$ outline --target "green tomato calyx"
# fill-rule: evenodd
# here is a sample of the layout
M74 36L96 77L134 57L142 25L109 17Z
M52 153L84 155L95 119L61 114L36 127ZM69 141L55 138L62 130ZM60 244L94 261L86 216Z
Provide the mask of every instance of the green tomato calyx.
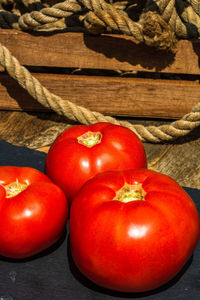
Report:
M120 202L127 203L133 201L143 200L144 202L146 193L142 187L142 184L137 183L132 185L125 183L123 187L116 192L116 198L115 196L114 200L122 201Z
M6 191L6 198L10 198L15 196L17 195L26 189L28 185L23 183L20 183L17 178L16 181L12 182L9 184L5 186L4 187Z
M100 143L102 138L102 134L99 132L94 132L88 131L77 138L79 144L81 144L89 148L90 148Z

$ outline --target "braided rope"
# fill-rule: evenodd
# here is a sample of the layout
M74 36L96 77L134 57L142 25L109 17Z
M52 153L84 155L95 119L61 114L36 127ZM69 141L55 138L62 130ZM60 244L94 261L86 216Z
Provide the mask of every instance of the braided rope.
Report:
M56 4L49 8L44 8L39 11L34 11L23 15L18 19L19 27L24 30L37 29L43 24L54 23L60 19L68 17L76 13L81 12L85 9L89 10L82 19L87 30L91 33L96 34L104 31L109 28L127 35L132 35L137 41L144 42L148 45L156 47L160 49L172 49L175 43L174 33L165 21L161 18L157 12L149 12L142 14L139 22L135 22L129 18L129 17L122 9L124 5L119 6L119 3L110 4L102 0L70 0Z
M55 4L55 5L50 8L43 8L42 10L38 11L34 11L30 13L26 13L22 15L19 19L19 25L21 29L26 30L31 29L38 26L49 23L53 23L59 20L59 19L68 17L71 15L80 11L82 11L82 7L75 1L77 0L67 0L67 1Z
M40 30L44 25L56 23L78 13L80 14L80 21L84 24L88 31L95 34L103 32L106 30L114 30L125 34L134 36L137 40L160 49L171 49L173 48L177 38L197 38L200 34L200 7L199 0L187 0L187 4L184 0L147 0L143 6L140 2L141 12L137 21L133 21L126 10L129 4L128 0L116 2L112 0L107 2L103 0L67 0L61 3L57 3L51 7L44 7L40 1L36 0L21 0L23 4L29 12L22 15L16 10L16 13L2 9L0 11L0 26L3 28L12 28L26 30ZM100 113L90 111L84 107L78 106L67 100L64 100L43 87L37 79L33 77L29 71L21 65L17 59L13 57L7 48L0 44L0 63L7 71L22 87L28 91L30 95L43 105L68 118L79 122L83 124L91 124L96 122L105 121L124 126L132 130L139 136L141 140L156 143L166 141L170 141L187 134L196 127L200 125L200 102L194 106L191 112L185 115L182 119L175 121L168 125L162 125L158 127L152 126L134 125L126 121L121 121L109 116L105 116ZM13 5L14 0L0 0L0 7ZM61 26L66 26L64 21ZM52 26L52 30L56 27Z
M192 6L188 6L186 2L178 0L155 0L155 2L159 8L159 12L163 19L168 23L172 30L176 33L177 37L182 38L197 38L200 33L200 18L198 14L193 10Z
M90 124L98 122L109 122L127 127L137 134L142 141L147 142L145 141L156 143L173 140L188 133L195 128L200 125L200 102L194 106L191 112L185 115L182 119L175 121L168 125L162 125L158 127L152 126L143 127L143 125L133 124L127 121L121 121L109 116L105 116L98 112L93 112L83 107L78 106L67 100L63 100L61 97L57 96L41 85L41 83L35 78L30 73L25 67L21 66L18 60L13 56L7 48L0 44L0 64L6 69L10 76L16 80L20 85L29 92L29 94L44 106L53 110L59 114L64 116L72 120L77 121L83 124Z
M121 3L113 1L109 3L104 0L67 0L63 2L57 3L51 7L46 7L42 8L41 2L34 0L21 0L29 9L29 4L34 5L38 10L31 11L17 17L11 14L0 11L0 23L3 28L12 28L26 30L43 30L47 24L54 24L60 20L67 18L78 13L82 13L80 20L89 32L94 34L98 34L109 29L128 35L132 35L135 39L148 45L164 50L173 49L176 42L176 38L187 38L189 39L198 38L200 34L200 6L198 0L191 0L187 1L181 0L147 0L145 6L145 10L141 10L140 18L137 22L133 21L126 12L126 7L129 0ZM63 28L67 26L65 22L60 22L58 28ZM47 26L48 30L55 30L56 26ZM12 0L1 0L2 3L8 3Z
M141 42L142 40L141 24L134 22L126 15L122 9L116 9L115 4L116 3L110 4L102 0L69 0L56 4L53 6L48 8L44 8L39 11L32 11L32 12L23 14L19 19L19 27L24 30L30 30L41 25L58 21L61 18L65 18L71 15L84 10L88 8L89 12L87 18L88 19L101 23L100 26L108 26L125 34L133 35L137 40L137 36ZM147 1L145 12L152 8L152 3L156 4L160 15L163 19L170 27L173 32L175 32L177 37L181 38L194 37L200 33L200 18L198 13L197 15L197 7L199 8L198 2L194 2L191 0L189 1L194 5L195 9L183 0L156 0L152 1ZM188 24L192 24L194 26L189 26ZM94 15L96 15L96 21L94 16ZM123 18L122 15L122 10L123 12Z
M200 10L200 4L199 0L188 0L188 3L190 3L193 9L196 13L197 14L199 14Z

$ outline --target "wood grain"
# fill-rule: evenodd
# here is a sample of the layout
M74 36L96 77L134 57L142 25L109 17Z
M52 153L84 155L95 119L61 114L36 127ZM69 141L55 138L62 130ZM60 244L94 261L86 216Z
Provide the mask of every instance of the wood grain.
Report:
M200 87L199 82L195 81L167 80L158 80L135 78L124 78L96 76L64 75L58 74L37 74L32 74L48 89L53 93L65 99L94 111L95 110L105 114L119 116L151 117L160 118L179 118L191 111L192 107L200 100ZM5 110L43 111L47 111L47 109L41 105L28 94L24 89L20 87L16 81L11 78L5 73L0 73L0 109Z
M182 40L178 42L176 53L157 51L136 41L133 37L120 35L106 35L96 36L86 35L82 33L73 33L69 32L52 34L48 33L44 34L30 34L25 32L14 30L5 30L1 29L0 34L0 42L7 47L12 53L23 65L36 66L43 66L67 68L107 69L116 70L150 71L176 73L195 74L199 74L200 69L199 64L200 46L200 41L195 41L191 42L186 40Z
M180 144L176 144L169 147L169 145L165 155L158 159L156 163L150 163L148 167L159 172L166 174L171 177L178 181L181 185L185 186L190 187L200 188L200 148L196 141L191 141L188 143Z
M6 140L14 145L30 147L31 148L36 149L40 147L49 146L54 140L62 131L75 123L69 121L61 118L55 114L48 113L48 114L41 113L37 115L33 113L19 112L14 112L0 111L0 138Z

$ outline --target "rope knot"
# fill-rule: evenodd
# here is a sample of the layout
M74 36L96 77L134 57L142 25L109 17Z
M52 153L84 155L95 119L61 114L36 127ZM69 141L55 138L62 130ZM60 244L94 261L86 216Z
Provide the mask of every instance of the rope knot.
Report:
M148 46L152 46L160 50L172 50L174 49L176 44L176 40L174 32L172 31L170 27L158 13L153 11L147 11L149 12L142 13L139 22L142 26L143 37L145 42Z

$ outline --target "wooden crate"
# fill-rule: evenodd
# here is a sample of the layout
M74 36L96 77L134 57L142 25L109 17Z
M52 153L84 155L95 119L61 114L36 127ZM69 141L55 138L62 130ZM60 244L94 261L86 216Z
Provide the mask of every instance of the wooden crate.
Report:
M184 40L178 42L175 54L157 51L137 42L131 37L119 35L112 35L90 36L82 33L32 34L15 30L0 30L0 42L9 49L21 64L30 68L33 75L47 88L55 94L84 107L110 115L161 118L178 118L189 112L199 100L200 96L199 75L200 69L199 65L200 41L191 42ZM24 90L1 68L0 73L0 110L47 111ZM82 69L84 75L69 74L69 70ZM125 76L127 71L131 76ZM116 70L116 73L108 70Z

